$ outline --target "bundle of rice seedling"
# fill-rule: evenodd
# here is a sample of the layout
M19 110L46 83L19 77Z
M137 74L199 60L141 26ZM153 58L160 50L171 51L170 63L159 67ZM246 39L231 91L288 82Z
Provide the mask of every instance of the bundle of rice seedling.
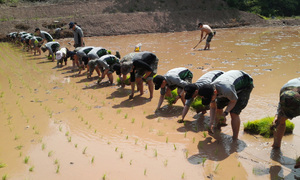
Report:
M127 75L126 79L124 83L126 84L124 85L130 85L131 84L130 79L130 75ZM121 81L119 77L117 79L117 85L121 85Z
M273 135L273 131L271 129L272 123L274 119L274 117L266 117L264 118L252 121L248 121L247 123L244 123L244 131L249 133L252 134L259 134L267 138ZM289 120L287 120L286 123L286 129L285 134L290 134L292 133L294 128L294 124Z
M174 89L175 90L171 91L171 97L169 97L165 96L165 98L168 102L169 105L172 105L175 101L177 95L178 97L177 89L178 88Z
M193 101L191 105L191 109L197 112L198 113L202 111L209 110L209 106L206 106L202 104L202 100L201 97L196 97Z

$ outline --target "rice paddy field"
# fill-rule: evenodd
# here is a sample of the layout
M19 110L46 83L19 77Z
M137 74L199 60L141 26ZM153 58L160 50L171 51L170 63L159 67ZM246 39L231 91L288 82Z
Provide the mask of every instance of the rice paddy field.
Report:
M217 29L217 34L211 42L211 50L203 51L204 41L195 49L191 49L199 42L200 35L199 31L185 32L95 37L85 37L85 43L89 46L100 46L112 51L113 55L117 50L123 56L133 51L136 44L141 43L141 50L154 52L159 59L158 74L163 74L175 67L187 67L194 73L193 83L207 71L219 69L225 71L234 69L243 70L253 77L255 87L252 92L248 105L241 114L241 127L238 141L232 141L231 122L219 132L212 135L208 134L206 127L209 121L209 112L203 115L190 110L183 125L178 123L184 106L180 101L171 106L165 101L161 110L155 113L159 97L159 91L155 91L153 100L149 100L149 91L145 84L144 93L141 97L137 91L133 99L129 100L130 86L123 88L116 85L117 76L114 75L115 85L109 86L107 77L98 86L95 72L90 80L86 78L86 74L80 75L72 69L72 62L68 61L67 66L56 68L56 63L46 59L46 53L36 56L11 43L0 43L0 177L4 180L45 180L62 179L132 180L199 179L237 179L300 179L300 169L294 169L295 162L300 155L300 117L294 118L295 129L292 134L284 136L281 150L273 150L271 146L274 139L243 132L243 123L275 115L279 97L279 89L289 80L300 76L300 26L287 27ZM73 49L68 43L73 39L58 39L62 47Z

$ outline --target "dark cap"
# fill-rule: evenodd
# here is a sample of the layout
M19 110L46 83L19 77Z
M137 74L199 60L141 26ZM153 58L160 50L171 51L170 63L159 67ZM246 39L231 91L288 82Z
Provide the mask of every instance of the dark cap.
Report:
M36 28L34 32L40 31L40 28Z
M70 22L69 25L69 29L73 28L74 24L75 26L74 22Z
M74 55L77 54L73 51L67 51L67 57L70 57L71 60L74 60Z
M121 68L120 64L117 63L113 65L112 68L115 72L116 70L116 74L119 75L121 74Z
M191 99L193 95L198 88L198 86L194 84L189 84L184 87L184 91L186 92L185 97L185 99Z
M214 93L214 86L210 84L206 84L204 85L199 87L198 91L198 95L201 96L202 96L202 104L205 105L209 105L212 99L212 97Z
M164 80L166 79L162 76L160 75L158 75L153 78L153 82L155 85L155 90L158 90L160 88L163 81Z

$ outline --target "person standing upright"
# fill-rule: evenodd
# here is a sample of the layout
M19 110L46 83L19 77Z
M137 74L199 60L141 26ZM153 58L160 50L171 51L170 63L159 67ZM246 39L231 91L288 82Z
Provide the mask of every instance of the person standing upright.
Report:
M74 45L72 45L76 48L79 47L83 47L85 46L83 38L84 36L82 29L77 25L73 22L70 22L69 25L69 29L72 29L73 30L74 38Z
M198 44L202 41L207 37L206 42L204 49L205 50L210 50L210 43L212 39L215 34L215 30L214 32L209 25L203 25L201 22L200 24L199 22L198 27L201 31L201 35L200 40ZM205 32L205 37L204 35Z

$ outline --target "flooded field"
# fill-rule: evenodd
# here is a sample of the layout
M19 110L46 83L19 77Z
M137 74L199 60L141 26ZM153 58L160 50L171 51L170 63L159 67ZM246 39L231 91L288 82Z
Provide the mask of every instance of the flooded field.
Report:
M8 179L28 179L32 180L47 179L103 179L107 180L126 179L131 180L149 179L153 180L182 179L300 179L300 169L294 169L295 160L300 154L300 116L291 121L296 124L293 134L284 137L281 150L275 151L271 148L273 139L244 133L242 123L275 115L280 88L289 80L300 76L300 27L269 27L260 28L217 29L217 35L213 38L210 51L201 50L205 45L203 41L195 50L191 49L198 43L200 36L199 31L174 33L130 35L102 37L85 37L86 45L105 47L113 52L118 51L123 56L133 51L136 44L142 43L142 50L154 52L159 59L158 74L163 74L174 67L187 67L193 72L195 81L207 71L219 69L225 71L234 69L247 71L253 78L255 87L252 92L248 106L241 113L241 128L238 141L232 142L231 126L223 127L221 133L210 136L205 129L209 119L209 114L201 115L189 110L185 124L176 123L180 118L183 107L180 101L170 108L165 101L162 112L154 114L159 98L159 91L154 91L154 98L149 102L149 88L145 87L145 94L129 100L130 87L109 86L105 83L97 86L95 78L86 80L86 75L79 76L72 69L72 62L68 60L68 65L61 68L56 68L56 62L48 61L44 54L35 56L9 43L0 43L0 177ZM59 39L61 46L73 49L68 43L71 39Z

